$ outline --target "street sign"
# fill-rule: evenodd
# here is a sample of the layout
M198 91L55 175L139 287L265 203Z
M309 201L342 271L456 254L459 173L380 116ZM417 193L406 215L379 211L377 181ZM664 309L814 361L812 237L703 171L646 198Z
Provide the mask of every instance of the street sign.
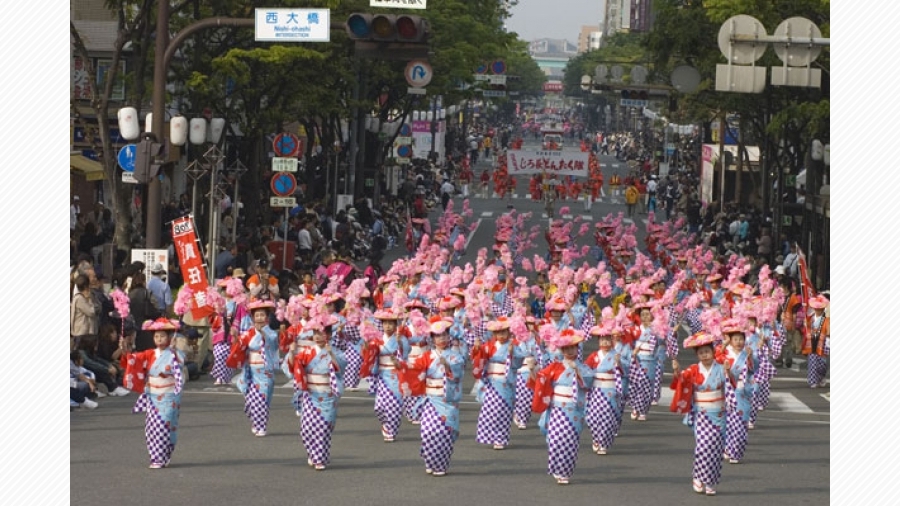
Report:
M474 74L473 77L475 82L482 81L489 81L489 80L492 76L485 74Z
M273 141L273 149L277 157L295 157L299 151L299 139L294 134L288 133L279 133Z
M487 66L486 64L482 64L478 66L475 72L477 73L475 74L485 74L487 71Z
M135 179L133 171L129 172L130 171L124 171L123 173L122 171L121 179L123 183L130 184L138 184L138 181Z
M276 196L285 197L292 195L296 188L296 180L292 174L286 172L282 172L274 175L271 181L270 187L272 191Z
M430 64L423 60L412 60L407 65L404 74L407 82L411 87L420 88L427 86L430 83L433 76L433 70Z
M489 84L496 85L507 85L507 75L490 75L488 80Z
M291 208L296 206L296 197L270 197L270 207L286 207Z
M136 154L136 144L128 144L120 149L117 157L118 165L125 171L130 173L134 171Z
M255 41L281 42L330 42L330 9L324 9L271 8L256 8L255 13Z
M630 99L620 99L619 104L625 107L648 107L648 100Z
M426 91L424 88L416 87L408 87L407 92L407 94L412 95L426 95Z
M413 9L426 9L427 0L405 0L401 1L395 0L370 0L370 6L373 7L392 8Z
M297 172L298 168L298 159L291 157L273 157L272 160L272 172Z
M491 70L495 75L505 74L506 70L506 66L505 62L501 60L498 60L491 63Z
M506 92L504 91L486 90L483 91L483 96L486 97L504 97L506 96Z
M398 137L410 137L412 134L412 129L409 123L405 123L399 128L399 132Z

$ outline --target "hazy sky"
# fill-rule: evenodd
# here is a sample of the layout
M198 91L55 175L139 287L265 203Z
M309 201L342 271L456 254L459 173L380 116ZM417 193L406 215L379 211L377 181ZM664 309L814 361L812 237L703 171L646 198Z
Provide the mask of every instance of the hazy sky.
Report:
M577 44L578 36L582 25L592 25L599 26L606 0L519 0L519 4L511 9L512 14L508 22L508 29L518 33L521 39L528 41L542 38L565 39Z

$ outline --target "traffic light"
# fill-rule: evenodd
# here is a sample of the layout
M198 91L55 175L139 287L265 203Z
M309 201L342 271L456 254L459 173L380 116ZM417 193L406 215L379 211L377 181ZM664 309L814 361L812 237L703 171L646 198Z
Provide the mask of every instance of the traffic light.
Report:
M389 42L421 44L427 42L428 34L428 27L427 20L419 16L407 15L353 13L348 18L346 24L346 30L351 39L355 41L366 41Z
M165 164L165 144L156 142L153 136L144 134L146 135L137 143L135 157L134 179L139 183L148 183L152 178L156 176Z

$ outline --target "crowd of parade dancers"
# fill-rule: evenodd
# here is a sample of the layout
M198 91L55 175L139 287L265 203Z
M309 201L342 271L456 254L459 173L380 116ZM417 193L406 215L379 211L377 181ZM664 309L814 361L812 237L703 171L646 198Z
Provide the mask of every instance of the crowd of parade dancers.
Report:
M475 439L497 451L508 448L511 428L525 429L535 415L548 449L548 472L559 485L567 484L574 474L582 428L587 425L594 454L611 453L624 416L644 422L666 387L674 390L670 410L681 413L696 437L691 487L698 493L714 496L724 461L739 463L744 457L748 436L769 399L769 381L777 372L770 360L780 354L786 335L777 318L787 295L764 266L754 287L743 282L751 266L740 257L717 258L684 231L682 219L657 224L651 215L641 246L636 238L637 226L610 214L595 224L552 219L549 228L525 227L529 216L512 211L498 219L493 251L479 250L476 262L460 265L460 234L467 234L471 213L465 205L458 215L451 204L434 226L418 227L415 253L394 263L375 285L333 277L317 293L293 296L286 301L252 299L240 278L219 279L205 296L220 311L211 317L214 363L211 373L218 384L230 383L235 373L253 435L265 437L278 368L293 380L293 400L309 467L322 471L329 465L331 440L344 390L357 390L365 377L383 442L395 442L403 417L418 427L425 472L433 476L446 476L459 432L459 407L466 373L477 380L472 391L480 404ZM183 378L183 358L170 345L178 320L145 321L142 328L154 331L155 349L134 354L123 339L126 388L142 393L134 410L146 413L146 439L152 468L166 468L175 448ZM809 332L805 333L804 351L810 355L809 383L814 387L823 382L830 338L823 297L810 299ZM677 361L679 346L695 349L698 362L683 369ZM190 311L190 294L181 293L175 313ZM575 240L590 233L593 246L575 247ZM598 350L585 357L584 343L595 338ZM672 384L663 385L663 372L671 360ZM687 339L677 337L683 326Z

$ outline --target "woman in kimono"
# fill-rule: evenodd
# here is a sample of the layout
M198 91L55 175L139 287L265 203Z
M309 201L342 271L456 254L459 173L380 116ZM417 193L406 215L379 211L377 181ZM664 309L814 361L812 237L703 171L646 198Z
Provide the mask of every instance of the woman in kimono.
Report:
M606 455L608 450L612 445L618 429L620 418L622 400L617 385L617 379L623 375L620 366L621 358L613 347L612 326L610 320L609 324L592 327L589 334L598 338L599 350L589 355L584 364L592 370L593 378L593 386L588 396L587 403L587 411L585 419L592 434L592 450L599 455Z
M423 459L426 473L436 476L444 476L448 470L455 443L459 434L459 404L462 393L462 379L465 362L464 357L450 346L451 340L448 331L452 324L452 320L438 317L431 320L430 333L433 340L434 348L417 357L410 365L408 372L412 393L423 395L425 400L421 413L420 433L421 439L420 455Z
M477 401L482 404L477 423L476 442L492 445L495 450L504 450L509 443L510 429L515 401L516 370L520 364L516 364L514 356L515 346L510 339L510 320L505 317L500 317L485 324L492 337L486 344L476 339L471 352L473 367L473 374L476 379Z
M533 317L528 315L525 319L525 325L517 336L517 342L514 356L522 358L522 365L517 369L515 403L513 421L519 430L525 430L532 414L531 404L533 396L533 392L528 386L529 381L536 373L539 351L536 339L537 329L536 330L537 320Z
M428 350L429 334L420 329L418 331L412 323L412 319L408 318L399 332L405 339L403 352L408 364L413 362ZM412 395L404 398L403 403L405 416L411 424L418 425L420 421L420 414L424 404L424 395ZM429 307L420 300L414 299L404 305L409 317L414 310L419 310L422 318L429 319Z
M751 406L749 418L747 425L748 430L755 429L758 411L764 410L768 404L770 393L770 379L777 374L777 370L771 361L771 357L777 357L781 350L778 342L773 344L779 348L777 354L771 350L773 345L772 327L768 325L758 326L758 321L756 315L748 315L749 328L746 346L750 349L753 362L756 366L756 372L754 378L756 385L751 401Z
M381 321L383 332L382 337L371 342L364 342L362 351L363 363L360 376L369 378L369 394L376 397L374 410L381 425L381 433L385 442L394 442L400 426L403 407L403 396L400 389L401 375L405 369L406 356L403 351L403 340L397 331L397 323L401 316L394 307L386 310L378 310L373 317Z
M818 388L826 386L827 363L826 358L830 353L830 317L825 315L825 309L829 303L828 299L821 295L809 299L808 306L814 310L814 315L808 321L809 331L803 340L802 353L808 355L808 383L811 388Z
M584 340L584 335L581 331L567 328L552 338L551 344L562 351L563 361L552 363L540 371L534 384L533 412L543 413L539 421L539 426L548 446L548 474L552 475L559 485L567 485L574 472L578 454L580 436L585 416L585 401L587 393L592 387L593 371L587 366L577 360L578 344Z
M291 343L287 361L294 378L294 393L293 402L296 409L302 413L300 431L301 439L308 456L307 464L319 471L324 470L330 462L331 437L335 427L338 401L343 392L344 371L347 363L343 353L329 344L332 328L338 321L333 315L323 315L306 323L306 329L312 332L314 345L301 348L296 342Z
M574 326L572 322L571 315L567 312L568 306L561 296L553 296L546 304L546 311L547 315L543 321L543 325L551 325L557 334L567 328L573 328ZM542 358L541 364L542 368L554 362L563 360L561 352L558 348L548 347L542 340L540 349Z
M242 370L238 379L237 386L245 398L244 412L251 421L251 432L258 437L265 437L271 402L274 391L275 370L279 365L279 337L277 332L269 326L269 314L275 307L272 301L260 300L248 303L248 309L251 315L253 326L245 332L233 343L228 362L229 367Z
M152 321L145 321L142 326L143 330L153 332L152 338L156 348L139 352L134 352L131 344L122 339L119 344L123 351L122 359L125 370L124 381L125 387L136 392L141 392L133 409L133 413L145 412L146 416L145 427L146 445L149 453L151 469L159 469L168 466L177 441L177 431L180 409L182 388L185 382L184 355L171 346L174 333L181 325L176 321L160 318Z
M694 491L701 494L716 495L715 486L719 483L722 466L722 455L725 444L726 418L725 413L725 389L730 383L724 366L716 362L714 348L715 338L711 333L699 332L688 337L683 344L683 348L694 348L700 362L684 370L680 369L677 359L673 359L673 380L670 386L675 392L671 408L674 412L685 414L684 424L693 428L695 440L694 458L692 476L692 486Z
M466 328L465 308L462 307L463 303L459 297L451 295L446 297L441 298L438 303L438 307L441 317L450 320L452 324L448 331L450 336L450 347L464 357L464 361L468 355L469 343L475 341L471 331Z
M723 344L716 350L716 360L724 365L730 377L734 379L734 385L729 385L726 390L727 424L724 458L728 459L731 464L738 464L743 458L747 443L748 433L747 424L749 420L751 408L751 400L755 389L754 374L754 366L750 349L745 346L745 331L741 323L734 319L729 319L722 322Z
M653 319L650 303L641 303L636 305L635 309L639 314L641 323L639 328L634 330L641 332L635 343L634 353L637 358L637 364L644 376L649 387L649 395L633 395L631 400L633 409L631 416L632 420L645 421L651 404L654 393L652 389L659 365L658 348L665 345L665 338L654 335L651 328ZM632 394L638 393L635 389ZM638 381L643 382L643 378ZM632 379L635 379L633 374Z
M241 334L250 328L252 321L243 301L239 302L244 292L243 281L239 278L231 277L218 281L217 286L224 292L225 306L224 312L218 316L221 323L221 330L214 331L212 340L214 364L211 371L211 375L214 379L214 385L226 385L230 383L234 372L226 363L232 344Z

